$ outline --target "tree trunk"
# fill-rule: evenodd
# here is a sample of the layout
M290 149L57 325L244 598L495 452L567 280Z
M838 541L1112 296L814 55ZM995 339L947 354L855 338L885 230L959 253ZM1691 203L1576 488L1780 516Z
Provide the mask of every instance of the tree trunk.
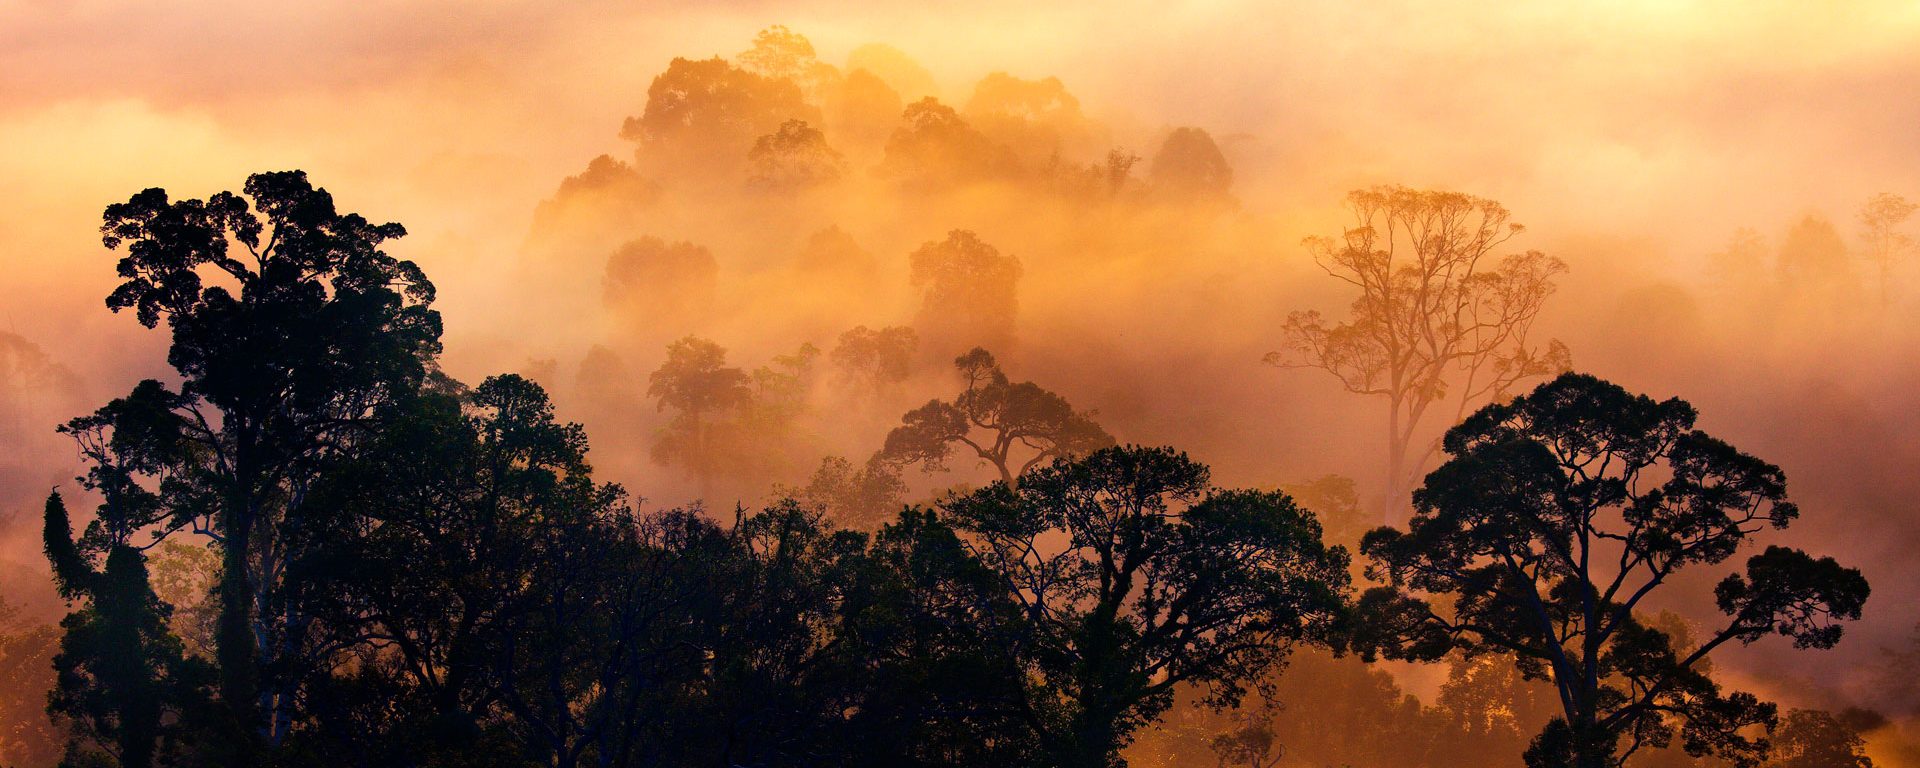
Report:
M258 684L256 665L257 651L253 628L253 587L249 573L250 547L254 517L248 501L243 498L230 498L224 514L222 572L218 587L219 613L216 630L216 654L219 665L222 698L243 732L252 732L257 728L256 716Z

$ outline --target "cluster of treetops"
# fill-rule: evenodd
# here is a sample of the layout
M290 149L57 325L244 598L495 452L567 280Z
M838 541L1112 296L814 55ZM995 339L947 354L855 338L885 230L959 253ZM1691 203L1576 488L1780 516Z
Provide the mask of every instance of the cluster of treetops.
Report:
M1778 709L1715 681L1708 660L1715 649L1777 636L1801 649L1831 648L1869 595L1860 572L1790 547L1752 543L1797 518L1780 469L1698 430L1688 403L1644 397L1574 372L1469 414L1443 439L1444 461L1413 491L1410 523L1366 532L1354 551L1328 541L1317 516L1280 491L1215 487L1206 466L1172 448L1123 445L1052 392L1009 380L985 350L958 359L964 391L908 413L874 460L882 465L937 464L962 449L998 466L998 482L877 517L804 494L754 510L642 509L621 487L594 479L581 426L558 422L541 386L511 373L469 387L442 374L434 288L419 268L382 250L405 230L345 212L298 171L252 175L241 192L180 201L152 188L107 208L101 233L123 279L106 304L170 335L170 384L154 379L64 426L87 462L80 495L98 503L80 530L60 492L45 502L45 552L72 613L62 622L49 707L66 731L65 765L311 765L1116 766L1155 724L1271 699L1278 670L1297 649L1374 659L1498 661L1539 688L1548 717L1515 758L1533 766L1612 767L1659 748L1748 767L1822 748L1857 754L1858 739L1840 718ZM743 376L695 339L675 345L649 388L695 426L672 434L699 443L701 414L740 394ZM1234 716L1206 745L1221 764L1280 765L1282 709L1266 718ZM1650 608L1678 572L1717 569L1718 624L1682 632ZM205 561L192 600L166 600L149 552L188 541Z

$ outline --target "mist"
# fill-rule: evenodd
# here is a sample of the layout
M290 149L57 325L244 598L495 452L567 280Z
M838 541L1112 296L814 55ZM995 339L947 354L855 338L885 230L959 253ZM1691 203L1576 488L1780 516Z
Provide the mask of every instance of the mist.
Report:
M1837 650L1807 653L1764 643L1716 655L1726 679L1793 708L1871 708L1893 720L1867 736L1876 765L1920 766L1920 702L1897 700L1889 654L1916 642L1920 536L1920 257L1893 261L1884 302L1858 214L1875 193L1920 196L1920 10L1907 3L1577 3L1567 4L1121 3L1038 9L1029 3L578 3L559 10L512 3L313 4L294 11L226 1L180 5L0 1L0 250L8 270L0 294L0 547L8 601L50 621L61 613L40 552L38 504L50 488L73 489L80 456L54 427L167 370L166 338L101 305L117 281L98 234L101 208L152 186L186 199L237 188L250 172L300 168L349 210L408 229L388 251L418 263L437 285L448 375L467 382L516 371L548 388L560 416L585 426L595 470L657 510L695 503L721 518L805 486L826 456L865 462L912 407L959 390L952 359L979 343L979 320L945 315L916 276L912 253L964 230L1019 264L1014 304L990 350L1010 377L1058 393L1123 444L1176 446L1211 466L1219 485L1278 489L1333 474L1353 478L1366 515L1386 504L1386 416L1378 399L1350 394L1323 371L1268 366L1292 311L1345 315L1354 296L1301 242L1351 227L1347 193L1384 185L1463 192L1499 202L1524 229L1500 253L1538 250L1566 264L1531 333L1567 346L1573 367L1657 398L1682 397L1699 408L1701 428L1783 468L1801 513L1791 539L1862 569L1874 598ZM682 59L739 61L774 24L806 37L816 58L794 89L836 159L824 176L770 179L747 152L778 120L731 141L646 124L652 87ZM753 371L810 344L819 350L778 439L741 466L705 479L654 450L675 415L647 392L672 343L692 335L718 343L729 365ZM907 374L870 392L837 379L830 352L856 326L918 330ZM902 112L929 96L997 149L992 161L925 153L906 166ZM905 471L909 502L993 482L991 467L958 457L942 472ZM1181 129L1198 128L1231 170L1224 182L1172 148ZM1711 618L1712 583L1684 583L1663 610ZM1445 672L1396 664L1396 684L1431 702ZM1423 447L1449 426L1435 416L1416 435Z

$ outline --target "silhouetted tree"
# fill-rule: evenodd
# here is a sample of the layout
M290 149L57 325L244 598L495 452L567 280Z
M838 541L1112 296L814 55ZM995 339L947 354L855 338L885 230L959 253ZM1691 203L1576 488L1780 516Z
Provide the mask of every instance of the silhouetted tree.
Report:
M952 230L944 240L925 242L910 255L911 285L921 291L921 304L913 325L926 345L925 351L942 357L974 346L1006 349L1013 344L1018 306L1017 286L1024 270L1017 257L1002 254L969 230Z
M490 378L469 393L424 395L409 402L353 461L334 468L315 494L341 513L306 531L316 541L292 570L327 639L329 665L354 669L349 679L315 683L307 705L325 725L314 749L340 749L343 742L375 764L414 763L495 746L504 739L495 716L504 674L498 654L515 641L561 642L514 635L562 570L605 559L624 544L618 530L627 520L620 488L594 483L585 460L586 438L580 425L555 423L551 405L538 385L514 374Z
M1487 406L1447 433L1444 446L1450 457L1414 495L1418 511L1406 532L1386 527L1368 534L1361 547L1373 562L1368 574L1391 583L1363 596L1355 645L1363 654L1433 659L1448 650L1511 656L1525 676L1553 681L1561 711L1526 751L1529 766L1617 767L1643 747L1666 747L1677 735L1689 755L1715 755L1738 766L1756 766L1765 758L1767 744L1742 732L1775 722L1774 708L1747 693L1724 693L1702 663L1727 642L1751 643L1773 633L1789 637L1798 648L1830 648L1841 638L1841 622L1858 618L1869 588L1859 572L1794 549L1772 546L1748 559L1745 574L1728 574L1715 588L1716 602L1730 619L1689 649L1641 616L1647 598L1689 566L1722 564L1765 527L1784 528L1797 516L1780 469L1693 428L1696 411L1678 398L1658 402L1587 375L1566 374L1507 404ZM1427 603L1422 594L1445 600L1447 608Z
M57 678L46 708L71 723L76 738L69 743L67 763L81 761L95 749L103 750L122 768L142 768L167 763L190 732L181 721L208 706L201 697L212 678L211 670L185 656L179 640L167 632L168 607L151 590L144 553L131 540L151 514L140 507L151 498L120 498L108 487L109 499L82 536L75 540L63 500L56 492L48 497L45 509L44 543L58 589L65 599L86 604L61 622L64 633L52 664Z
M1064 398L1031 382L1014 383L1003 373L991 354L978 347L955 361L964 389L951 401L934 400L902 416L902 424L889 433L877 457L902 465L919 464L928 472L943 470L956 447L963 444L978 457L994 466L1002 482L1014 487L1029 470L1043 462L1092 451L1114 445L1113 437L1093 421L1090 413L1075 411ZM1016 455L1016 448L1033 452L1022 461Z
M748 185L754 187L773 190L793 190L806 189L838 180L844 173L846 163L842 155L827 143L824 134L800 120L788 120L773 133L759 137L748 153Z
M1856 729L1828 712L1797 709L1786 714L1773 734L1772 759L1766 764L1770 768L1872 768L1874 762L1862 752L1866 742Z
M1384 398L1388 403L1386 512L1390 523L1403 506L1406 487L1438 446L1409 457L1415 434L1432 407L1451 398L1457 405L1449 423L1457 422L1470 408L1506 397L1510 388L1520 381L1565 370L1570 363L1567 348L1556 340L1539 349L1530 339L1533 322L1554 288L1553 278L1566 269L1559 260L1536 251L1499 258L1493 252L1523 230L1497 202L1458 193L1383 187L1349 193L1348 204L1355 223L1339 238L1310 238L1305 242L1323 271L1358 290L1348 321L1330 326L1317 311L1291 313L1284 328L1287 351L1267 354L1266 362L1283 368L1310 367L1332 372L1349 392Z
M1897 194L1881 193L1869 199L1860 212L1859 217L1862 227L1862 234L1867 246L1867 256L1877 269L1881 304L1885 306L1891 302L1890 284L1892 273L1896 265L1911 252L1913 242L1911 237L1899 231L1899 227L1920 207Z
M140 514L163 533L187 528L214 538L222 552L217 643L223 705L245 729L276 743L291 728L295 696L287 673L309 638L300 606L275 599L287 563L298 554L288 547L289 536L317 513L306 505L317 467L375 429L381 405L413 393L426 381L440 347L440 318L430 307L434 289L415 265L382 252L382 243L405 234L399 224L373 224L358 215L338 213L330 195L297 171L251 175L241 196L225 191L204 200L171 201L164 190L149 189L106 209L101 231L107 248L126 251L117 268L124 281L106 300L112 310L130 309L150 329L165 319L172 334L168 360L182 380L178 392L150 379L100 412L69 424L69 432L102 436L87 456L94 479L113 504L139 498Z
M1200 128L1183 127L1174 130L1163 141L1150 162L1149 181L1158 190L1176 200L1199 201L1224 201L1229 199L1233 178L1231 167L1210 135Z
M1049 765L1109 768L1136 731L1171 707L1178 686L1196 685L1215 706L1236 704L1249 684L1282 661L1295 643L1325 639L1343 608L1348 579L1346 551L1322 545L1318 523L1281 493L1213 489L1207 468L1170 449L1114 447L1034 471L1017 490L1002 482L939 505L965 545L999 580L1001 593L1019 607L1022 618L1010 647L1023 665L1024 714Z

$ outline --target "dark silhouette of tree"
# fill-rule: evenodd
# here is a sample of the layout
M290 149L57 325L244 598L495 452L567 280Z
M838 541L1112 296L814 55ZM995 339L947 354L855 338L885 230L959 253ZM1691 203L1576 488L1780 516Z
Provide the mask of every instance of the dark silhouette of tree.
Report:
M771 78L739 68L718 57L699 61L677 58L650 84L646 108L640 117L627 118L620 137L639 143L642 159L671 168L700 168L709 176L725 177L745 159L756 138L775 132L783 124L792 119L818 124L820 117L817 109L807 103L799 85L787 79Z
M846 164L843 156L829 145L820 131L799 120L789 120L781 125L777 131L757 139L748 153L748 185L756 188L781 191L802 190L837 181L844 173Z
M970 125L952 108L930 96L908 105L902 114L901 123L888 138L878 172L911 188L923 190L938 190L956 185L1009 178L1019 171L1018 161L1011 151L993 141Z
M887 327L875 330L862 325L842 333L830 354L830 358L841 380L847 385L877 396L893 393L912 373L918 339L911 327Z
M401 406L401 412L351 463L335 468L317 494L341 513L311 530L318 543L294 571L323 625L336 665L353 666L356 686L318 685L309 705L327 738L316 748L368 755L372 764L416 763L460 755L479 760L517 727L530 748L555 749L552 740L531 737L536 727L523 721L515 648L522 643L561 645L570 640L540 631L546 591L590 573L606 581L593 587L574 585L577 600L610 599L605 590L622 576L612 567L633 554L623 491L594 481L585 460L586 438L580 425L557 423L543 389L518 375L492 377L470 392L425 395ZM579 632L588 626L581 620L556 629ZM370 698L355 688L379 691ZM575 712L584 720L598 713Z
M1382 187L1349 193L1348 205L1355 222L1340 238L1310 238L1305 242L1321 269L1357 290L1348 321L1330 325L1317 311L1293 312L1285 325L1286 351L1267 354L1266 362L1284 368L1319 368L1333 374L1349 392L1384 398L1388 404L1386 516L1391 523L1403 507L1405 490L1438 446L1410 456L1418 430L1433 406L1454 400L1453 424L1475 406L1505 398L1515 383L1568 369L1569 353L1557 339L1540 348L1530 339L1532 327L1564 264L1535 250L1502 258L1493 253L1524 228L1508 222L1509 213L1496 202L1459 193Z
M1856 728L1825 711L1796 709L1786 714L1773 734L1772 758L1767 764L1768 768L1872 768L1874 762L1862 752L1866 742Z
M152 497L121 498L110 488L103 488L110 498L82 536L75 540L63 500L56 492L45 503L44 545L61 596L86 605L62 621L64 633L52 664L57 679L46 708L71 724L75 739L69 745L70 760L100 750L124 768L144 768L169 762L183 734L180 720L206 707L202 691L212 680L211 670L185 656L180 641L167 632L168 607L152 593L143 551L130 540L153 514L145 507Z
M683 464L699 481L703 496L711 494L714 475L721 470L721 443L730 437L715 433L728 429L751 402L753 395L749 374L738 368L726 366L726 350L710 340L689 336L668 346L668 358L649 378L648 396L658 400L658 409L675 409L676 415L656 441L652 450L654 459L661 464Z
M1229 201L1233 179L1232 168L1210 135L1200 128L1183 127L1174 130L1165 138L1150 161L1149 180L1154 188L1174 200L1212 202Z
M717 280L718 266L710 250L703 246L684 241L669 243L657 237L645 237L622 244L607 260L603 288L604 302L615 311L651 322L693 323L703 319L712 306Z
M910 284L921 292L921 303L913 324L930 354L943 357L973 347L988 347L1005 350L1013 345L1018 307L1017 287L1024 270L1017 257L1002 254L969 230L952 230L944 240L925 242L910 255Z
M275 744L289 732L297 693L282 672L304 651L308 626L300 606L277 600L295 533L319 512L306 505L317 467L376 428L381 405L409 395L425 383L439 349L440 317L430 307L434 289L415 265L382 252L383 242L404 235L404 228L338 212L330 195L297 171L251 175L241 196L225 191L203 200L172 201L164 190L151 188L105 210L102 235L107 248L126 251L117 268L124 281L106 300L111 310L132 309L143 326L155 327L164 319L172 336L168 360L181 377L178 392L149 379L128 396L66 427L82 439L93 483L115 504L137 503L142 520L163 532L190 528L217 541L222 558L216 643L223 706L243 728Z
M1876 268L1882 307L1891 303L1891 280L1894 269L1912 250L1913 238L1898 230L1920 207L1898 195L1883 192L1872 197L1863 206L1859 214L1862 230L1862 237L1867 247L1867 256Z
M1727 642L1752 643L1772 633L1790 637L1798 648L1830 648L1841 638L1841 622L1858 618L1869 588L1859 572L1796 550L1773 545L1748 559L1745 574L1728 574L1714 589L1717 605L1730 618L1689 649L1644 618L1645 601L1684 569L1722 564L1765 528L1784 528L1798 516L1780 469L1693 428L1695 409L1679 399L1655 401L1587 375L1566 374L1509 403L1485 407L1446 434L1447 460L1414 495L1417 511L1407 532L1385 527L1368 534L1361 547L1372 561L1369 574L1392 584L1366 592L1354 644L1363 654L1432 659L1449 650L1510 656L1527 677L1553 681L1561 711L1526 752L1529 766L1617 767L1644 747L1665 747L1677 737L1688 754L1717 756L1739 766L1757 766L1765 757L1767 743L1742 731L1775 722L1774 708L1748 693L1724 693L1702 663ZM1449 608L1429 604L1420 594L1443 599Z
M1114 439L1092 419L1092 413L1075 411L1064 398L1031 382L1012 383L990 353L978 348L954 360L964 389L951 401L934 400L902 416L902 425L891 430L876 457L899 466L917 464L929 472L944 470L956 447L963 446L996 468L1001 482L1015 487L1029 470L1045 462L1113 446ZM1032 452L1022 461L1016 451Z
M1002 482L939 505L969 551L999 580L1002 597L1018 606L1022 618L1010 645L1024 669L1022 710L1048 765L1103 767L1119 765L1119 752L1137 731L1171 706L1178 686L1196 685L1214 705L1236 704L1249 684L1282 661L1295 643L1323 639L1341 613L1348 579L1346 551L1324 546L1314 517L1279 493L1213 489L1207 468L1170 449L1114 447L1034 471L1017 490Z

